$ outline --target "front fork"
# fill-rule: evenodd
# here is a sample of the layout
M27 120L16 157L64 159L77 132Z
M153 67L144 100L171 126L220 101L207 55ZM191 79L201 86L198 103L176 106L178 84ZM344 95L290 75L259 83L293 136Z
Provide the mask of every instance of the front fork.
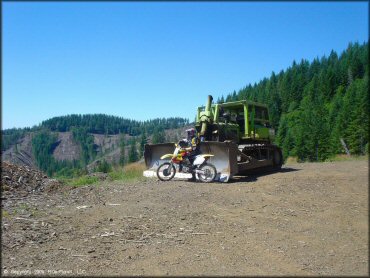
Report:
M173 163L172 161L169 161L169 165L168 168L167 168L163 170L163 174L166 176L170 175L172 169Z
M179 172L183 172L182 171L183 166L181 162L179 165Z

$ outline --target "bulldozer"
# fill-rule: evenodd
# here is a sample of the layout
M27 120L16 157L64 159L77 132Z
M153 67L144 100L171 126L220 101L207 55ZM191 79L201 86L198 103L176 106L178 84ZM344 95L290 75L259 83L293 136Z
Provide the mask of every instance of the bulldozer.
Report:
M247 100L234 101L214 104L212 96L208 95L206 106L197 107L195 126L200 140L200 150L204 153L209 153L214 155L209 161L216 167L217 173L216 181L227 182L235 175L245 175L259 168L280 169L283 163L282 152L280 148L272 143L275 136L275 131L270 124L268 111L268 107L263 104ZM147 169L143 174L148 177L156 176L155 172L159 165L163 163L160 157L164 154L168 153L172 153L175 147L174 143L164 143L162 144L146 144L144 150L144 158ZM179 178L182 178L181 173L178 172Z

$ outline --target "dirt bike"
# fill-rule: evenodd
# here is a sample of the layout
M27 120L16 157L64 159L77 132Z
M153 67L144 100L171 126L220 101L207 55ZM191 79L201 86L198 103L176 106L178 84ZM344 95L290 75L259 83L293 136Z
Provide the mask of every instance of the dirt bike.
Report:
M208 159L215 155L207 154L200 154L196 156L192 164L188 158L190 153L184 148L183 141L178 142L180 143L175 144L175 149L173 154L166 154L161 157L162 160L167 158L171 159L168 161L161 164L157 169L157 176L160 180L164 181L168 181L174 178L177 170L183 173L191 173L194 180L195 176L201 181L207 183L212 182L216 178L217 172L215 166L207 162Z

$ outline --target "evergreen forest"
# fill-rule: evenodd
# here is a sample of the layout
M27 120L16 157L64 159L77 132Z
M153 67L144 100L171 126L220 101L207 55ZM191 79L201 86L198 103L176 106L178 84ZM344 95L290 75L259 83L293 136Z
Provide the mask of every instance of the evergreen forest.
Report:
M335 51L331 51L330 55L315 59L311 62L304 60L298 62L294 61L290 67L277 73L272 72L271 76L253 84L249 84L237 92L235 91L219 98L218 102L242 100L246 99L268 104L270 119L273 127L277 130L276 144L282 147L284 157L292 156L297 157L299 161L323 161L337 154L346 153L341 138L348 149L351 155L361 155L368 153L369 131L369 81L368 44L350 43L345 51L339 55Z

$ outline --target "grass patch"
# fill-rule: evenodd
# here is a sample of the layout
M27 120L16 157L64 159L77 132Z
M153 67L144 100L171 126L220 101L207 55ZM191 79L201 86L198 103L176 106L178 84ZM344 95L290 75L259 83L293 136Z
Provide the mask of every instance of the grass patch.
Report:
M122 169L120 170L115 170L109 173L108 174L109 178L112 180L121 180L125 179L125 174Z
M146 168L144 164L140 163L136 162L138 163L132 163L127 165L122 168L114 168L112 172L108 173L109 178L112 180L130 181L139 180L143 179L143 172Z
M85 176L87 175L79 177L73 178L64 178L58 179L64 184L74 186L81 186L94 184L98 182L100 178L92 176Z
M368 155L360 155L362 156L357 155L353 155L349 156L345 154L340 154L342 155L337 155L330 158L325 161L331 162L342 161L355 161L368 160Z
M348 156L345 154L340 154L329 158L324 161L319 161L319 163L322 162L331 162L350 161L355 161L368 160L368 155L364 155L358 156L360 155L354 155ZM286 160L285 164L292 164L301 163L297 160L299 159L296 157L289 156ZM312 161L315 162L317 161Z
M289 156L286 160L284 164L293 164L298 163L298 159L297 157Z
M136 181L144 179L143 175L143 171L146 170L145 164L137 162L133 163L127 165L123 167L115 166L108 174L108 181ZM58 178L58 180L67 185L74 186L80 186L97 184L102 181L97 176L83 175L83 176L71 178L63 177Z

